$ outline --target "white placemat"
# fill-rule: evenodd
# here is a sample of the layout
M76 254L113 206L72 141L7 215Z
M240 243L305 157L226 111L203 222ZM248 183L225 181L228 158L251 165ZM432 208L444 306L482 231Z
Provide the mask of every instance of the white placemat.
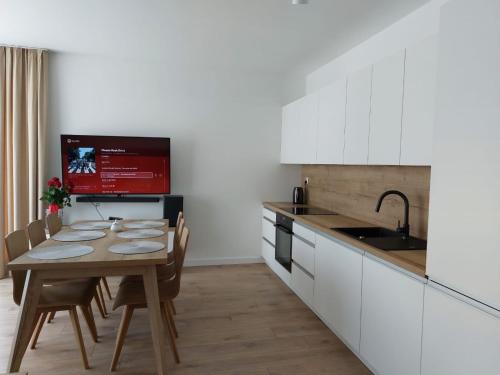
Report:
M113 245L108 249L111 252L119 254L125 254L129 255L136 254L141 254L150 253L154 252L159 251L165 248L165 244L160 242L152 241L133 241L135 242L130 242Z
M57 241L70 242L74 242L92 240L98 239L106 236L106 233L102 231L69 231L65 232L59 232L50 238Z
M92 253L94 250L91 246L87 246L78 244L70 244L66 245L59 245L43 247L35 248L27 252L28 256L35 259L48 260L52 260L69 258L78 257Z
M111 227L112 223L111 221L99 221L95 222L79 223L71 225L70 227L75 230L93 230L104 229L108 229Z
M131 229L146 229L159 228L165 226L166 224L165 222L157 221L136 221L134 222L125 223L124 225L125 227Z
M164 231L156 229L142 229L138 230L131 230L123 232L117 234L117 237L129 239L141 239L159 237L164 235L165 233Z

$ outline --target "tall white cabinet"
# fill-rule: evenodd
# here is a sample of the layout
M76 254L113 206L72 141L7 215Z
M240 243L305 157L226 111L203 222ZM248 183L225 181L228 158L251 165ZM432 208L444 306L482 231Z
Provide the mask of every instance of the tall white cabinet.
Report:
M318 93L318 119L317 142L317 155L316 164L343 164L345 124L346 114L346 88L347 82L345 79L336 82L322 89Z
M500 374L500 317L494 315L452 295L444 289L428 284L425 292L422 365L422 375L440 375L444 374L463 375L477 374L486 375L495 375Z
M472 7L470 2L463 0L455 0L442 7L438 83L437 113L434 137L433 162L431 177L427 271L430 279L447 286L485 304L500 310L500 166L500 2L496 0L478 0Z
M400 164L401 131L403 98L405 51L403 50L376 63L373 68L371 107L368 163L379 165L396 165Z
M371 92L373 67L369 66L366 68L354 73L349 76L347 81L346 104L346 115L345 138L344 156L343 158L344 164L357 165L365 165L368 161L368 148L370 125Z

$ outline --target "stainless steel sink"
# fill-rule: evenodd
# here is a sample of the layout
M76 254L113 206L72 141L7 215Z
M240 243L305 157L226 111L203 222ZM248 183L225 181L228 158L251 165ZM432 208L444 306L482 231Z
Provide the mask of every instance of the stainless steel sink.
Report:
M347 235L377 248L383 250L393 251L398 250L426 250L427 245L427 241L413 237L405 237L402 233L381 227L365 227L363 228L331 228L331 229Z

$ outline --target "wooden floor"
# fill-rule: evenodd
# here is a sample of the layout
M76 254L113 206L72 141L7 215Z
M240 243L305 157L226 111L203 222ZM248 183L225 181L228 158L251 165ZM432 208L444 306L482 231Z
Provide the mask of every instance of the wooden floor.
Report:
M176 366L170 351L166 353L169 359L169 375L295 375L345 375L370 373L363 365L281 281L264 265L227 266L187 268L183 277L181 294L176 302L177 312L176 321L179 332L178 344L182 363ZM89 374L108 374L116 332L122 312L117 309L106 321L95 315L101 341L97 345L93 343L84 324L83 328L91 369L83 370L68 316L61 313L42 331L37 350L28 350L21 369L31 374L70 375ZM129 374L154 375L155 371L147 313L143 310L134 315L127 338L117 374ZM12 302L11 280L0 280L0 374L6 367L18 309ZM109 279L112 292L116 291L118 279ZM112 305L108 302L109 311Z

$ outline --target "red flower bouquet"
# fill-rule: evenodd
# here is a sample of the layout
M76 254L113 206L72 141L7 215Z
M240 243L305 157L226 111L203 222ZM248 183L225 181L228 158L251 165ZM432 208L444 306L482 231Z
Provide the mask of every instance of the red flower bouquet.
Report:
M73 188L72 184L63 185L58 177L53 177L47 181L48 190L44 192L40 200L48 203L48 213L57 213L59 209L66 207L71 207L71 198L70 196Z

